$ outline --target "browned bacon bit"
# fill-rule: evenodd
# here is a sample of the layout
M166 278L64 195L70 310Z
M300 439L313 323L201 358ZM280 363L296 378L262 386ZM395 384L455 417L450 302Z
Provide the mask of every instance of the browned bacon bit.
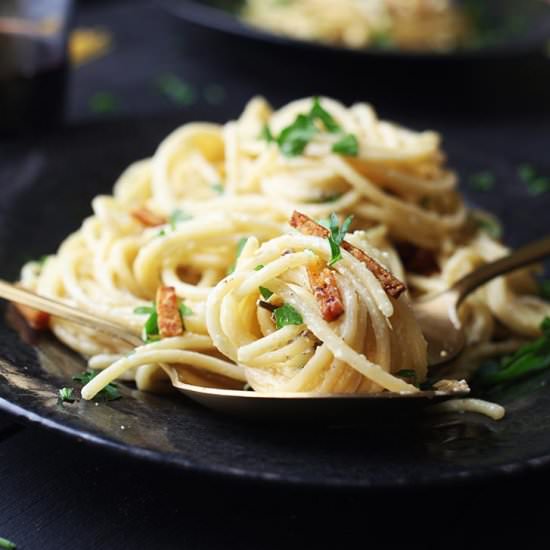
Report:
M317 262L307 268L310 285L317 301L324 320L328 322L334 321L344 313L344 308L334 272L327 267L322 267L321 263Z
M178 336L183 334L183 325L178 305L178 299L174 287L161 286L157 289L156 298L156 307L158 319L157 321L160 335L162 338Z
M144 207L140 207L131 211L131 216L143 225L150 227L154 227L166 224L166 219L152 212Z
M366 266L382 284L385 291L392 297L397 298L406 290L406 286L400 280L395 277L387 270L362 250L343 240L340 246L351 254L357 259L366 265ZM327 238L330 236L330 231L301 212L294 211L289 224L304 234Z
M14 303L12 303L25 320L30 327L34 330L45 330L49 328L50 315L45 312L31 308L25 305Z
M440 271L435 252L434 251L419 247L410 243L403 242L399 242L396 246L397 251L406 270L415 273L426 276L434 275Z

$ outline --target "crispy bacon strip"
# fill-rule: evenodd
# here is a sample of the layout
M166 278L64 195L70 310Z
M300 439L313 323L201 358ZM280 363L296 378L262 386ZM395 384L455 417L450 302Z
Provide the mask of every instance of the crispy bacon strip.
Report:
M157 289L156 298L156 307L158 319L158 324L160 336L164 338L178 336L183 334L183 325L179 309L177 296L174 287L161 286Z
M23 317L29 326L34 330L45 330L49 328L49 324L50 316L48 313L28 307L28 306L20 304L13 302L14 306Z
M318 262L307 267L308 276L310 284L324 320L328 322L334 321L343 314L344 308L334 272L327 267L323 267L320 262Z
M356 247L344 240L341 245L344 249L364 264L375 276L382 284L385 291L392 297L397 298L406 290L406 286L398 279L362 250ZM304 214L297 211L294 211L289 224L304 234L327 238L330 234L329 230L314 221Z
M162 217L157 215L144 207L140 207L132 210L130 215L139 222L144 225L150 227L154 227L166 224L166 220Z

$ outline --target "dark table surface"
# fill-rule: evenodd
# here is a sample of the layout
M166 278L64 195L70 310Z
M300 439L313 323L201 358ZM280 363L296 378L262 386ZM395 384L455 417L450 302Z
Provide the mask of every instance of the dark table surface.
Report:
M434 547L487 543L492 546L528 529L524 547L535 548L535 536L545 531L545 505L535 505L535 497L545 495L550 487L550 471L537 471L517 477L461 486L376 493L323 492L285 487L251 485L189 475L124 458L34 427L17 425L8 417L0 414L0 535L15 541L20 549L89 548L220 549L224 548L348 547L352 545ZM365 62L353 57L344 60L245 44L181 25L150 3L136 0L82 2L77 13L77 25L107 28L115 39L113 52L74 70L70 82L66 124L93 124L97 118L174 116L174 125L208 109L220 121L237 115L250 95L263 94L277 105L306 94L321 93L348 101L371 100L383 115L417 127L441 129L447 138L464 142L478 152L517 162L530 161L550 173L550 62L544 56L470 64L436 62L407 64L396 61ZM167 77L178 80L178 91L171 96L162 90ZM98 110L97 93L109 96Z

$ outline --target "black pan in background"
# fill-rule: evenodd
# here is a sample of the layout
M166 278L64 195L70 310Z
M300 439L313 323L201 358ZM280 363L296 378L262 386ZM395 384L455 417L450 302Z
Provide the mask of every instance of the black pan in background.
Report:
M251 42L261 42L294 49L336 54L340 56L355 56L366 59L375 57L424 60L431 59L485 59L523 55L543 50L550 35L550 7L542 0L468 0L464 0L460 3L476 4L479 36L478 42L470 47L444 52L404 51L386 48L376 48L354 49L327 44L320 42L300 40L253 27L240 19L238 14L244 4L244 0L158 0L167 10L182 20L201 27L240 37Z
M58 388L73 384L71 376L85 368L85 361L48 335L35 342L20 336L6 316L6 307L0 303L0 409L82 441L132 457L170 466L193 474L204 473L240 480L332 488L352 488L356 489L414 487L444 483L456 485L465 481L505 475L550 465L550 372L513 387L513 392L499 397L508 409L508 416L499 423L476 415L453 415L413 422L407 417L387 426L381 418L374 418L361 427L320 424L301 429L292 423L275 426L250 424L208 411L181 396L150 395L123 384L121 400L108 403L77 402L60 406L56 397ZM54 251L61 240L90 214L90 200L99 193L109 193L117 176L131 161L151 155L160 141L184 119L171 113L168 118L104 122L70 128L40 143L5 144L0 151L0 180L3 189L0 204L0 277L14 280L23 262ZM532 198L516 174L516 160L489 156L446 142L450 164L458 169L466 182L469 174L490 169L498 180L498 193L479 193L464 185L469 200L494 212L506 223L506 240L516 246L550 231L545 197ZM209 119L207 110L194 109L192 119ZM537 166L546 174L550 166Z

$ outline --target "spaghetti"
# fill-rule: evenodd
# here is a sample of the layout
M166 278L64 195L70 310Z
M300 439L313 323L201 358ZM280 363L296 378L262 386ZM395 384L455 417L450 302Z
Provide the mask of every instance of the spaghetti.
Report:
M247 385L261 392L371 393L385 391L414 392L427 375L426 344L409 306L410 300L441 291L478 266L507 254L507 249L478 226L456 190L456 176L446 167L438 133L415 132L381 120L367 103L346 108L332 99L306 98L274 111L262 98L252 99L239 119L223 125L192 123L177 129L163 141L152 158L135 162L119 177L112 196L98 196L92 201L93 213L42 265L32 261L21 270L21 285L115 322L144 339L144 345L132 351L121 342L59 319L50 319L49 325L59 339L88 358L90 367L101 371L81 391L88 400L116 378L133 379L141 390L157 390L166 378L162 367L176 369L180 378L188 383L237 388ZM460 311L469 339L467 352L449 367L457 378L468 378L480 362L490 356L513 352L527 339L537 336L541 319L550 315L550 305L535 296L533 272L526 270L494 280L468 298Z

